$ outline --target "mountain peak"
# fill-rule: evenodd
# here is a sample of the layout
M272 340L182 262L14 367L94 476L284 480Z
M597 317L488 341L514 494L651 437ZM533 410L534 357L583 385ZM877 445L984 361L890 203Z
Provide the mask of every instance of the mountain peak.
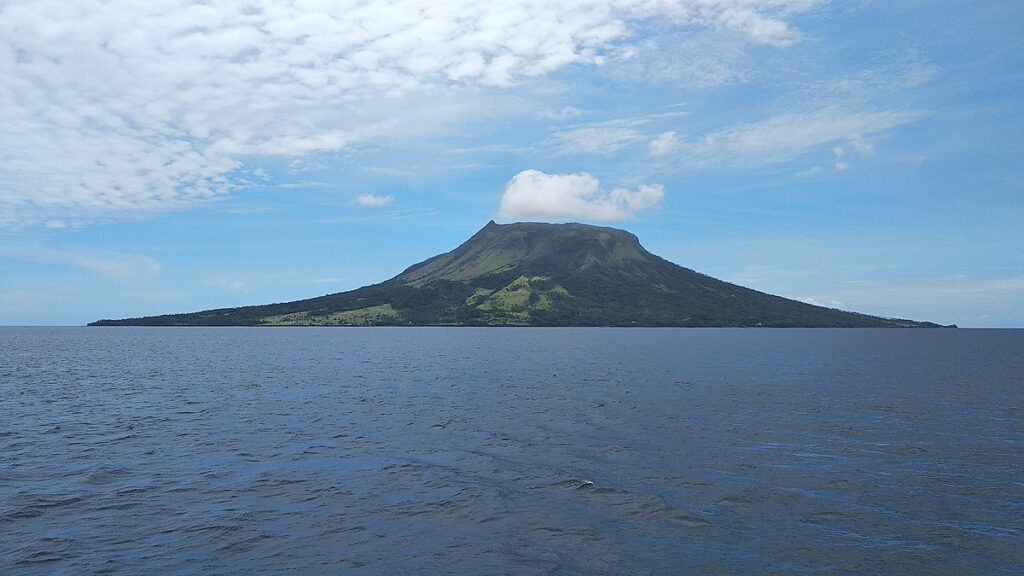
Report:
M570 274L591 265L620 263L627 260L644 260L652 257L640 244L636 236L618 229L576 223L558 224L531 222L500 224L491 221L467 241L451 252L430 259L403 272L395 280L402 283L419 286L438 280L459 281L507 273L516 269L521 275L550 277Z
M673 264L646 251L634 234L614 228L577 223L558 224L534 222L499 224L492 220L456 249L416 264L386 282L342 293L289 303L94 323L105 325L372 325L605 326L753 326L914 327L934 324L880 318L810 305L734 285Z

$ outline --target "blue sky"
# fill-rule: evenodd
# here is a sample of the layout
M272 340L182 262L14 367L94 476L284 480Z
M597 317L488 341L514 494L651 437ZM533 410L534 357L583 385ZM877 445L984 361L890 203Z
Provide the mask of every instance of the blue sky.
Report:
M17 1L6 0L0 11L0 324L83 324L87 321L291 300L351 289L389 278L415 262L454 248L490 220L579 221L619 226L636 233L649 250L684 266L769 293L862 312L979 327L1024 327L1024 4L1018 1L953 2L784 0L426 1L362 2Z

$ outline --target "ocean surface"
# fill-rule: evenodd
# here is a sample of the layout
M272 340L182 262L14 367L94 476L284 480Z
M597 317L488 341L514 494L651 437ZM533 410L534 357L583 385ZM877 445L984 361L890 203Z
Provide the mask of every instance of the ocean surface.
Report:
M996 330L252 328L0 328L0 574L767 574L1024 575L1024 331Z

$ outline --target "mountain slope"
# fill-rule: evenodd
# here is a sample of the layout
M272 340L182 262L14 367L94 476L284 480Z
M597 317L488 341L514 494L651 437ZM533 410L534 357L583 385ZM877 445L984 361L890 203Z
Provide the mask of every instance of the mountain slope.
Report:
M936 324L881 318L810 305L727 283L679 266L647 252L634 235L618 229L578 224L523 223L500 225L491 222L460 247L412 266L388 281L350 291L294 302L122 320L101 320L90 325L456 325L528 326L703 326L906 327L932 326Z

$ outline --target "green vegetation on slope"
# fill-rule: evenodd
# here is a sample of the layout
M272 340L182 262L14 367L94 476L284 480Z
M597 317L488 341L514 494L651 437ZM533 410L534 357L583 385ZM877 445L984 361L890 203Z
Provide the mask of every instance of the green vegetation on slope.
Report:
M389 302L385 304L352 310L319 314L311 314L307 311L272 316L268 316L262 319L261 324L271 326L364 326L396 324L404 323L401 314L393 308Z

